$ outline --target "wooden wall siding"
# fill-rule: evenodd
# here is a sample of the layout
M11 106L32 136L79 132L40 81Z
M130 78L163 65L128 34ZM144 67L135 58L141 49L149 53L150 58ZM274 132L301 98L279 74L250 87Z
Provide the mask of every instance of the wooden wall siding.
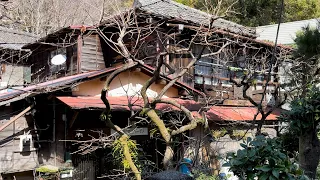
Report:
M57 50L57 47L52 47L42 48L35 51L33 53L28 59L28 64L31 68L31 83L36 83L43 82L57 78L65 76L73 75L77 73L77 47L75 44L74 46L70 46L65 49L67 59L65 63L61 65L57 66L53 65L50 64L51 52Z
M192 68L189 68L187 72L183 75L181 81L192 87L194 87L194 67L190 67ZM191 61L193 60L189 58L181 58L180 60L181 65L180 67L182 71L183 69L183 68L187 67L187 66L190 62Z
M221 100L225 99L232 100L243 100L243 87L238 87L234 85L225 85L221 84L215 85L199 84L195 84L195 88L203 91L204 92L214 100ZM253 87L248 89L247 91L247 95L253 98L254 101L259 101L261 100L263 91L264 91L262 86L257 86L257 90ZM263 101L267 102L270 101L270 94L275 92L274 91L275 86L269 86L267 90L267 95L265 96Z
M25 115L17 120L12 124L0 132L0 173L6 173L26 171L34 169L38 163L38 156L35 150L33 149L27 152L19 152L19 135L21 135L25 132L27 133L29 129L27 121ZM5 123L10 117L9 116L1 116L1 125ZM5 110L1 113L6 112L12 115L15 115L7 111L9 110Z
M172 67L176 70L176 73L172 76L176 75L181 72L181 70L189 64L192 59L185 56L186 55L176 54L172 54L171 53L169 62ZM181 77L180 81L181 81L191 87L194 87L194 67L190 67L187 72ZM167 72L168 70L166 67L165 71Z
M14 111L12 107L13 106L1 106L0 109L0 126L4 125L7 121L9 121L11 116L10 116L13 111ZM13 126L11 125L9 126L0 132L0 141L1 141L7 137L13 135Z
M67 59L68 57L67 64L68 62L67 66L68 70L67 68L67 75L72 75L77 74L77 68L78 70L77 63L77 47L75 44L74 46L67 48Z
M80 62L81 72L85 72L90 71L103 69L106 67L103 55L101 46L100 39L98 35L90 35L83 38L83 42L81 50L81 58Z
M29 63L30 61L31 69L31 82L34 83L44 82L45 81L47 76L49 73L48 59L49 53L48 51L41 50L37 51L34 51L32 55L28 59Z
M58 167L64 163L64 155L65 149L64 142L60 140L65 140L65 124L66 122L62 120L62 114L66 113L64 106L60 105L53 101L48 99L44 96L35 100L37 100L36 110L37 110L34 117L34 123L36 124L36 128L38 128L37 133L40 145L38 152L38 161L40 165L45 165L50 164ZM54 108L56 113L55 116L55 121L54 118Z
M57 107L56 112L55 130L55 142L52 141L53 132L52 128L46 128L48 124L52 127L52 119L53 113L52 106L52 102L48 101L42 103L37 106L37 110L36 116L27 115L23 116L0 132L0 173L12 173L32 170L40 165L47 164L57 166L61 166L64 162L64 153L65 147L63 141L58 140L65 140L65 123L62 119L62 113L66 112L62 109ZM38 129L37 131L30 131L33 136L34 147L41 147L37 149L33 148L29 151L23 152L19 152L19 145L20 141L19 136L27 132L31 129ZM22 107L8 106L0 106L0 127L12 117L21 112ZM36 127L33 126L35 122ZM38 137L40 141L37 141ZM41 122L44 124L39 124Z
M17 173L3 174L2 175L3 180L33 180L34 178L33 171L29 170L31 171L19 172ZM0 180L2 180L1 178L0 176Z
M77 70L77 47L75 44L74 46L70 46L65 48L64 47L60 47L58 51L58 53L53 51L57 51L57 48L53 48L49 50L48 51L47 64L44 65L47 67L48 67L49 71L47 71L46 78L46 80L52 80L61 77L77 74L78 73ZM54 65L50 63L50 59L55 55L60 54L59 52L62 48L63 53L65 53L67 60L66 58L66 62L60 65Z
M180 49L185 47L182 47L175 45L177 44L172 44L172 42L169 42L171 43L167 45L167 49L169 53L170 54L166 56L167 62L168 63L176 70L176 73L174 75L178 74L184 68L189 64L192 59L189 53L185 51L183 51ZM188 70L179 80L191 87L194 87L194 67L192 67L188 69ZM166 72L170 71L166 68L163 70Z
M230 99L234 99L234 88L233 86L227 87L219 85L211 85L213 86L207 85L203 85L203 88L206 94L210 96L212 98L216 100ZM197 87L199 87L198 85Z
M14 86L21 86L25 84L26 83L30 83L31 79L30 80L31 71L30 73L31 68L26 66L18 65L14 64L1 64L1 68L0 75L1 79L0 80L1 84L0 85L1 87Z

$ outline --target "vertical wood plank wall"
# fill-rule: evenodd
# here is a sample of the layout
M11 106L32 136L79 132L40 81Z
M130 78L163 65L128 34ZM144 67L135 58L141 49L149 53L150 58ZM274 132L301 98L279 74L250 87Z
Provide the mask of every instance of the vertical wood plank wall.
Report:
M90 71L103 69L105 68L105 64L101 46L100 39L98 35L93 34L85 37L83 37L83 41L81 51L81 57L80 62L81 72L85 72Z
M19 117L20 118L0 132L0 172L3 173L18 172L30 170L37 166L38 160L36 151L32 150L28 152L22 152L24 153L19 152L19 135L21 135L25 132L27 133L29 129L27 121L26 116ZM20 111L15 112L9 105L9 107L3 106L0 110L0 125L2 125L12 117Z

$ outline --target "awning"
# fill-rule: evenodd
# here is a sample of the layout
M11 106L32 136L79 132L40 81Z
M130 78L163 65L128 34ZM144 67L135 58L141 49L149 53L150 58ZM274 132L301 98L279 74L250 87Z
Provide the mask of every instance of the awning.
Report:
M254 107L243 107L221 106L212 106L206 113L207 119L210 121L252 121L258 109ZM73 109L104 109L105 107L103 103L99 97L56 97L61 101ZM107 97L113 111L129 111L128 102L127 97ZM190 110L195 117L200 117L198 110L203 106L199 103L192 100L186 100L175 98L168 98L165 100L171 100L176 102L184 106L189 110ZM141 110L143 106L143 102L142 98L138 98L134 97L130 101L132 105L132 109L135 111ZM178 110L178 108L172 106L167 104L157 104L156 109L164 111L169 111ZM275 109L267 118L267 120L277 120L277 117L280 115L281 111L280 109ZM261 120L261 115L259 114L256 120Z

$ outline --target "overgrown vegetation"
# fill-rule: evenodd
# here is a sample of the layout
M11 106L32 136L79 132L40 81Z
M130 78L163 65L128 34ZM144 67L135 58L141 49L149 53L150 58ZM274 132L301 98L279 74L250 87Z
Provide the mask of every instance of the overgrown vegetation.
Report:
M258 178L259 180L274 179L290 179L294 180L299 179L307 179L307 177L303 175L303 171L293 162L290 159L285 153L278 140L274 139L265 138L264 136L258 136L254 139L248 137L241 145L243 149L238 150L237 153L228 153L226 158L227 162L223 166L230 166L230 170L241 179L253 179Z
M295 158L297 161L298 159L297 155L298 157L299 145L299 139L296 133L290 130L290 128L285 128L281 133L278 138L281 143L281 145L284 151L287 152L287 153L290 158Z
M200 172L193 172L195 176L195 179L198 180L219 180L219 177L218 177L214 175L209 175L199 171Z
M124 154L124 150L123 148L122 141L119 139L118 139L114 141L112 148L112 155L114 159L116 164L118 164L121 168L130 169L130 167L129 163L126 158L125 160ZM129 149L130 153L131 156L138 168L140 167L140 165L138 159L138 150L136 142L134 140L128 139L127 141L127 145Z
M293 100L291 103L291 110L284 113L282 115L279 119L285 122L289 123L290 129L291 132L295 132L299 135L301 135L308 131L308 130L316 128L318 124L320 121L320 92L318 88L314 87L313 87L308 90L307 95L305 98L301 98Z
M220 138L225 136L228 132L225 128L221 128L220 130L212 130L211 133L212 137L216 140Z
M161 99L165 91L170 88L179 78L201 58L201 54L197 58L192 54L192 61L177 75L175 79L168 83L156 99L148 99L146 92L149 87L159 78L159 73L166 50L158 54L159 64L152 77L143 86L141 94L144 100L143 111L139 114L141 119L147 116L156 127L150 134L152 135L159 134L165 142L166 148L164 155L163 164L169 168L172 168L174 155L177 156L174 151L175 145L175 140L179 141L178 135L183 134L188 131L193 129L199 124L203 125L204 120L193 116L190 111L179 104ZM240 145L244 148L236 153L229 153L227 159L228 163L235 174L242 179L305 179L302 170L297 167L289 158L284 149L277 140L266 138L258 135L255 140L248 138L245 142ZM131 16L121 18L126 21L113 23L118 25L118 31L114 34L120 37L114 43L109 36L107 42L111 43L119 49L119 54L123 54L124 58L129 62L125 68L117 70L109 76L106 82L106 87L102 90L101 97L107 108L100 118L111 128L117 131L120 136L113 144L113 156L121 167L127 171L130 170L134 172L137 179L141 179L141 171L142 165L138 162L139 156L138 149L136 143L118 127L111 122L110 110L110 105L106 96L111 81L116 75L129 69L137 65L141 60L130 54L133 50L129 50L122 41L128 37L123 37L127 32L139 34L139 36L132 36L133 42L139 37L142 39L147 39L150 32L143 32L140 27L136 28L134 22L132 27L128 28L127 21ZM201 3L208 2L218 8L205 10L217 15L224 11L236 10L241 12L230 18L239 19L236 21L248 25L261 25L261 23L273 23L275 20L277 0L268 1L264 0L255 1L249 0L228 4L229 1L219 4L220 1L199 1L193 0L191 6L198 6L197 2ZM290 124L293 129L298 129L301 136L306 135L301 130L305 132L314 132L318 124L319 117L318 113L319 107L315 105L319 103L319 94L301 100L293 103L293 110L283 117ZM169 104L183 111L190 123L181 124L172 122L168 123L158 112L155 108L158 103L162 103ZM237 140L246 137L246 130L231 130L230 137ZM40 21L40 27L25 28L31 32L35 32L39 34L52 31L52 29L43 31L42 26L47 25L45 22ZM216 139L225 136L228 132L224 129L212 131L212 136ZM200 173L197 179L216 179L217 177ZM218 49L212 53L218 54L232 42L227 41ZM257 80L253 79L247 83L248 88L257 85ZM169 39L159 39L159 45L162 49L167 44L161 44ZM315 7L314 4L306 2L308 8ZM319 60L312 55L309 59L316 62ZM313 11L309 11L311 15L307 16L303 13L303 18L314 15ZM235 45L243 47L249 47L244 43ZM302 39L298 39L297 42L305 43ZM259 56L251 59L264 59ZM244 71L243 75L248 75L248 71ZM305 73L306 69L302 69L301 73ZM318 53L316 47L314 56ZM191 39L190 45L195 44ZM308 51L301 51L301 53L308 53ZM207 39L206 35L200 38ZM231 68L230 71L239 71ZM232 5L236 8L229 9ZM312 34L317 36L317 31ZM239 40L232 40L233 43ZM312 82L307 80L303 82ZM266 59L270 55L266 55ZM39 21L37 18L35 22Z
M319 130L318 127L320 120L320 92L318 88L313 87L306 90L306 96L302 98L296 99L291 102L291 110L283 114L279 119L289 124L289 128L290 132L295 134L299 139L299 162L301 166L306 172L307 175L312 178L315 178L317 166L319 165L320 149L319 140L317 134Z

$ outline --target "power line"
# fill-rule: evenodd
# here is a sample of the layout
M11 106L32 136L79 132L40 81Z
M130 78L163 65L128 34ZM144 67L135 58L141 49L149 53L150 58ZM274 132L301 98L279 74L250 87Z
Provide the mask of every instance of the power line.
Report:
M278 21L278 25L277 29L276 38L272 55L269 66L268 74L266 84L265 84L261 99L259 104L257 108L258 108L257 112L254 117L253 122L254 124L259 113L264 116L269 113L264 113L261 110L262 103L266 94L267 88L269 83L271 79L271 75L273 63L276 56L275 55L276 52L278 47L277 44L280 29L280 25L282 20L282 15L284 7L284 0L282 0L281 3L279 17ZM257 128L257 132L260 132L261 134L261 129L264 122L260 121ZM272 108L271 110L273 110Z
M261 105L265 96L268 84L270 82L271 78L272 67L274 62L275 56L276 58L275 54L277 50L277 45L280 28L280 26L282 19L282 15L284 7L284 0L282 0L281 3L279 16L278 23L277 31L276 36L274 47L272 54L272 55L269 66L268 74L266 84L264 88L264 89L260 103L260 105Z

